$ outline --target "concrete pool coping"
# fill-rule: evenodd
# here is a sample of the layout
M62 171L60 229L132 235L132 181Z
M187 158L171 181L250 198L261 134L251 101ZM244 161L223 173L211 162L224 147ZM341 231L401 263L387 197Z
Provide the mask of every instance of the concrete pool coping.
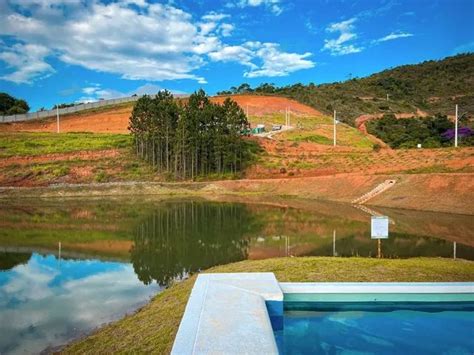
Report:
M180 355L189 354L279 354L273 331L283 326L283 303L289 301L347 302L348 300L377 302L378 301L427 301L431 302L442 301L474 301L474 282L464 283L348 283L279 283L273 273L218 273L214 274L200 274L195 282L176 336L172 350L172 354Z

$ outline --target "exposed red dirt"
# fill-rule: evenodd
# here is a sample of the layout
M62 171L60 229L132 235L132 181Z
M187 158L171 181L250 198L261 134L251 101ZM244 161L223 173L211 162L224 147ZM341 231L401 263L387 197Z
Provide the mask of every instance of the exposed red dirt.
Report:
M106 133L128 133L128 124L132 109L132 105L128 107L112 108L107 111L68 115L60 118L60 132L83 132ZM293 114L318 116L322 115L319 111L290 99L282 97L249 95L234 95L230 97L239 104L245 112L248 108L249 115L262 115L285 112L286 108L289 108ZM0 132L13 132L18 131L41 132L56 132L57 127L56 118L49 118L49 119L12 123L6 123L0 124ZM222 103L227 96L211 97L212 102Z
M226 98L229 97L237 103L244 111L248 111L249 115L265 115L277 113L284 113L287 108L294 114L317 116L322 116L323 114L313 108L290 99L284 97L272 96L246 95L231 95L227 96L211 97L211 102L223 103Z
M131 113L132 107L124 107L126 108L114 109L108 111L71 115L60 117L60 132L83 132L106 133L128 133L128 126L129 118ZM13 132L18 131L41 132L56 132L57 127L55 117L43 120L37 120L25 122L9 123L0 124L0 132Z

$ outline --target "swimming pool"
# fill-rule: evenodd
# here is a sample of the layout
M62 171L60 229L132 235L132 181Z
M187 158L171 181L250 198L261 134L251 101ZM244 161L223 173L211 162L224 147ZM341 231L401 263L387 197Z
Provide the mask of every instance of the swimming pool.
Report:
M459 302L297 302L284 302L283 328L274 332L280 354L319 354L348 352L353 353L402 354L441 353L472 354L474 350L474 302Z
M297 283L279 282L273 273L211 273L198 276L191 293L173 345L172 355L192 353L305 354L362 354L474 354L474 282L413 282L375 283L367 282L343 283L315 282Z

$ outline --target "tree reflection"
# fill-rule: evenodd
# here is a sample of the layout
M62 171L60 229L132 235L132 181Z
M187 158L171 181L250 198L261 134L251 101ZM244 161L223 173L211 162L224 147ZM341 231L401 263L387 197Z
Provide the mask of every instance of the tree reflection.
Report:
M32 254L30 253L16 253L4 252L0 252L0 271L4 271L9 270L15 267L16 266L23 264L27 264Z
M249 245L249 238L245 235L251 230L255 232L256 224L252 214L245 205L202 202L190 202L163 203L137 227L134 238L134 245L131 250L131 260L138 278L145 284L149 284L154 280L161 285L166 286L174 279L182 277L188 274L217 265L239 261L247 258Z

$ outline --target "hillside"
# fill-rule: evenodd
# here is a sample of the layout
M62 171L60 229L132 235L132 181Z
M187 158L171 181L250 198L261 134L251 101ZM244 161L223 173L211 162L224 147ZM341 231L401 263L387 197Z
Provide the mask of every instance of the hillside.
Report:
M88 110L60 117L60 132L83 132L106 133L129 133L128 128L129 120L133 107L133 103L127 103ZM232 95L231 98L250 116L250 120L253 125L261 122L260 117L281 116L282 121L277 118L274 123L283 123L285 110L286 108L290 109L293 116L303 117L314 116L322 116L322 114L313 108L290 99L284 97L241 95ZM57 127L56 118L53 118L12 123L4 123L0 124L0 132L56 132ZM210 100L217 103L221 103L225 100L226 96L220 96L218 97L211 97Z
M232 95L233 99L247 112L252 125L263 124L270 130L273 124L285 124L285 109L290 108L293 129L278 133L272 133L273 137L253 137L245 138L261 145L261 150L254 153L253 163L239 177L246 179L274 179L277 183L283 179L304 178L335 175L366 174L372 175L389 174L402 174L409 175L442 173L469 174L473 172L474 161L473 148L408 150L374 149L375 142L383 147L383 143L346 124L337 125L337 147L333 147L333 123L331 118L308 106L283 97L256 95ZM55 119L9 124L0 124L0 186L14 186L18 187L45 186L53 184L85 184L97 182L162 181L167 180L134 154L132 148L132 137L128 133L127 127L132 105L124 105L61 117L61 134L55 133L56 125ZM301 193L303 184L295 183L295 194ZM210 98L216 101L223 101L224 97ZM223 178L216 176L211 179Z
M467 111L472 118L474 111L474 53L454 56L437 61L428 61L418 64L402 66L380 72L364 78L356 78L342 82L318 85L312 84L307 85L297 84L284 87L276 88L270 84L264 84L254 90L245 84L224 93L237 92L241 91L262 94L275 94L289 97L313 107L326 114L331 114L334 109L338 111L340 119L345 122L354 125L357 117L367 114L400 113L412 113L416 115L425 113L434 114L454 115L454 104L459 104L462 112Z

